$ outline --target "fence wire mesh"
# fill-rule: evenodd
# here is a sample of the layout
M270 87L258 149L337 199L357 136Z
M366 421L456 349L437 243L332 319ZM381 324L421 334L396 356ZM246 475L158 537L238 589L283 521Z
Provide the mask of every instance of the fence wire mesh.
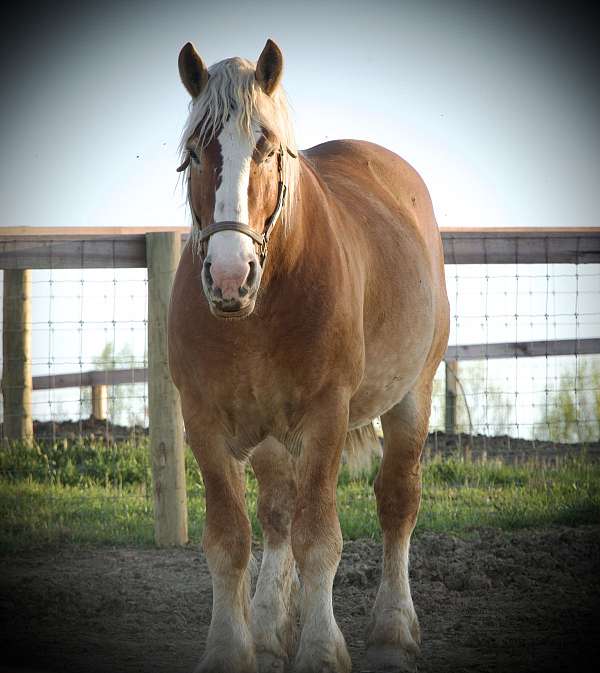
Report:
M148 426L147 389L146 383L136 383L135 370L147 368L147 275L145 269L100 269L96 270L41 270L31 272L31 367L33 379L32 411L37 438L56 440L59 424L68 424L70 436L84 436L85 421L92 416L92 385L79 385L85 381L89 372L107 373L103 383L101 375L96 376L97 385L103 387L101 407L103 412L94 425L96 433L104 431L106 436L112 436L114 427L130 428L133 433ZM110 384L109 374L116 370L125 370L122 385ZM61 379L69 380L76 385L64 388ZM3 331L10 330L12 326L2 323ZM6 365L6 354L3 358L3 369Z
M447 265L446 270L448 292L451 304L451 325L450 344L455 346L477 343L483 346L482 359L462 361L457 357L460 394L457 401L457 431L561 442L586 442L597 440L599 435L600 385L600 362L596 354L580 354L578 346L585 340L597 338L600 332L600 266L595 264L548 264L530 265L515 264L491 265ZM512 358L490 358L491 344L521 342L543 342L544 355L529 358L516 346ZM555 346L567 340L573 341L572 354L557 356ZM437 406L432 427L440 424L441 408Z
M4 536L18 546L25 530L37 540L152 541L153 494L151 460L147 437L149 424L148 383L148 272L139 261L143 243L113 240L93 262L102 268L91 268L83 245L74 253L61 242L56 257L81 254L81 269L50 268L28 272L29 287L11 298L6 272L0 282L4 308L2 324L3 337L0 472ZM512 456L512 462L540 460L543 465L560 465L572 442L600 452L600 264L564 261L571 254L550 238L545 249L554 248L544 263L489 262L484 239L481 250L468 248L460 263L446 263L446 278L451 315L450 338L446 361L440 367L434 381L430 433L424 457L467 449L475 457ZM205 513L202 481L188 451L185 474L191 522L200 526ZM24 385L6 375L14 361L22 366L25 361L33 382L30 402L24 395L21 412L5 405L5 393ZM35 442L9 442L6 429L11 420L30 415ZM6 346L24 330L30 330L31 351L16 351ZM355 504L353 498L367 499L374 510L373 493L356 495L352 489L342 496L341 514ZM25 295L30 296L22 324L14 319ZM117 262L121 250L136 263L130 269ZM249 500L256 501L256 482L247 481ZM508 232L502 244L513 245Z
M441 366L435 378L430 428L435 434L449 429L448 411L450 383L447 376L455 376L455 407L451 427L456 433L551 442L590 442L598 440L600 408L600 355L578 352L578 343L600 337L600 265L586 263L492 264L483 259L477 264L446 264L446 278L451 310L451 328L448 359L455 368ZM107 440L143 437L149 425L146 382L148 317L146 268L34 270L31 274L31 310L28 326L31 330L33 390L31 406L36 438L51 441L92 435ZM531 357L517 345L527 342L543 343L543 354ZM570 339L574 344L570 355L556 355L556 344ZM497 358L496 344L504 344L510 357ZM14 329L4 315L3 334ZM2 368L6 369L11 355L3 352ZM470 346L480 353L461 354ZM2 403L3 422L8 412ZM118 384L114 372L121 372Z

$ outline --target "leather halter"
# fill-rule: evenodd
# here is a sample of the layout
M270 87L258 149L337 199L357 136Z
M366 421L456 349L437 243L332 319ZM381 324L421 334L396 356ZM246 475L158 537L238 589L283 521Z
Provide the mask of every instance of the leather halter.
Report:
M211 236L222 231L235 231L248 236L259 246L259 260L262 267L267 256L269 240L276 224L279 219L284 205L287 189L283 176L283 162L284 148L280 145L277 155L278 177L278 192L276 208L266 222L263 232L259 234L248 225L244 223L235 221L223 221L215 222L202 229L200 219L194 209L190 198L190 205L195 223L201 231L199 241L201 245L202 256L205 257L207 243ZM286 147L286 151L294 158L298 156Z

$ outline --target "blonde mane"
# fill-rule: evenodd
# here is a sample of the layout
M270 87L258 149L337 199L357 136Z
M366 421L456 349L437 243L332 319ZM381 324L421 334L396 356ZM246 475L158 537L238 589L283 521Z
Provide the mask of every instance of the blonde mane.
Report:
M197 136L197 146L204 147L211 141L231 114L236 114L241 132L253 139L253 124L259 124L273 133L284 148L288 148L296 155L297 151L286 95L281 86L270 96L264 93L255 78L255 64L245 59L235 57L218 62L209 68L209 79L205 90L195 99L190 102L189 114L183 130L179 148L180 157L182 162L186 159L188 142L192 137ZM285 229L289 229L299 175L299 161L284 151L283 166L284 179L287 186L287 193L282 216ZM186 178L189 178L190 166L186 171ZM192 236L196 233L193 226Z

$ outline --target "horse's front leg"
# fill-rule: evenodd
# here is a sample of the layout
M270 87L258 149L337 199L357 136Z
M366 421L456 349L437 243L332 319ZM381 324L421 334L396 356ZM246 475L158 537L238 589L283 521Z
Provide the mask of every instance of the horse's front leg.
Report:
M333 614L332 595L333 581L342 552L342 536L336 508L336 490L339 461L347 433L348 406L346 401L337 399L320 404L311 414L306 414L303 426L303 446L298 468L298 494L292 528L292 547L299 569L303 585L302 612L302 627L298 651L294 663L294 673L347 673L352 667L344 639Z
M204 655L195 673L256 673L256 660L253 642L249 626L250 606L250 586L248 568L251 552L251 527L247 514L244 496L244 464L235 459L226 448L223 441L193 433L188 430L188 438L201 469L206 495L206 518L203 539L203 546L212 579L213 591L212 617Z

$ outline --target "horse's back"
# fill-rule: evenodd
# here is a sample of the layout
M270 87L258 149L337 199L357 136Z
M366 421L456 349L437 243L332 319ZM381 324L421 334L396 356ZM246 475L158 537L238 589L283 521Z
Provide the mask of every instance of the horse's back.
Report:
M375 247L377 260L392 264L396 254L410 262L411 247L415 254L414 259L426 264L431 275L434 293L439 299L443 309L447 308L443 248L428 189L418 172L406 161L392 151L371 142L354 140L334 140L312 147L302 153L345 215L339 225L348 228L348 233L364 236L367 244Z
M352 206L362 199L367 199L372 203L375 198L394 210L401 216L394 219L396 223L410 222L416 225L429 244L435 244L439 239L439 235L430 196L424 181L416 170L405 160L393 152L377 144L365 141L345 139L326 142L306 150L302 153L332 193L346 200L349 196Z
M415 169L401 157L390 150L372 142L350 139L340 139L323 143L302 151L302 155L309 160L318 171L323 179L328 183L343 173L351 177L352 181L361 182L367 186L373 178L389 187L401 190L396 194L399 199L408 196L411 190L427 191L423 181Z

